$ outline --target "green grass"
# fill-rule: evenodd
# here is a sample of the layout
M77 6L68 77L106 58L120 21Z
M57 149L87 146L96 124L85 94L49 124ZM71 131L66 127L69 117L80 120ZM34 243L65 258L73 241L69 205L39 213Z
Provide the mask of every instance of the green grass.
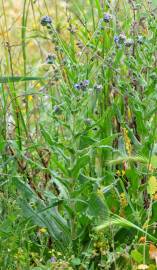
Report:
M52 1L43 1L23 0L19 7L11 1L1 1L0 33L3 40L1 44L0 91L0 240L0 269L5 270L49 270L73 269L86 270L127 270L142 269L142 264L149 269L155 269L157 234L156 228L157 216L157 69L156 53L157 49L157 32L156 3L146 1L102 1L98 0L82 1ZM51 25L41 26L41 18L46 15L53 17ZM15 8L15 14L19 12L20 21L9 14ZM155 254L152 259L152 244ZM103 20L107 12L107 21Z

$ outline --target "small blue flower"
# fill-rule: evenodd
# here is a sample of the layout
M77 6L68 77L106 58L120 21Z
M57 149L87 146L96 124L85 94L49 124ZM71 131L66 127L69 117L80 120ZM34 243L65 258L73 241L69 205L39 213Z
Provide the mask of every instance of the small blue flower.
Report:
M109 23L112 18L112 15L108 13L105 13L103 18L104 22Z
M78 90L82 89L81 88L80 84L79 83L75 83L77 84L74 84L74 88Z
M54 113L60 113L61 112L61 108L57 105L56 105L53 107Z
M87 87L89 84L89 80L85 80L82 82L84 87Z
M119 36L115 35L114 37L114 41L117 45L119 42Z
M82 81L78 83L74 84L74 88L78 90L81 90L79 89L84 90L88 87L89 83L89 80L85 80L83 81Z
M51 257L50 260L51 263L55 263L56 262L56 258L55 257Z
M43 16L45 17L42 17L40 22L42 26L45 26L53 24L52 23L52 18L48 16Z

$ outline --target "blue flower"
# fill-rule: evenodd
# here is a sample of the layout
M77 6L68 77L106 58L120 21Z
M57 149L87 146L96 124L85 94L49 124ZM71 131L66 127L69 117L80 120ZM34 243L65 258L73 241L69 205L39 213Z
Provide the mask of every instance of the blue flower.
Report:
M117 45L119 42L119 36L115 35L114 37L114 41Z
M51 263L55 263L56 262L56 258L55 257L51 257L50 260Z
M78 83L74 84L74 88L78 90L81 90L79 89L84 90L88 87L89 83L89 80L85 80L83 81L82 81Z
M121 34L118 35L120 36L115 35L114 37L114 41L117 46L120 47L121 47L122 44L125 44L126 38L125 34L121 33Z
M74 84L74 88L78 90L82 89L81 88L80 84L79 83L75 83L77 84Z
M40 22L42 26L45 26L53 24L52 23L52 18L48 16L43 16L45 17L42 17Z
M109 23L112 18L112 15L108 13L105 13L103 18L104 22Z
M61 108L57 105L56 105L53 107L54 113L60 113L61 112Z
M84 87L87 87L89 84L89 80L85 80L82 82Z
M105 13L103 19L104 21L108 23L109 22L111 22L109 21L113 18L112 17L109 13Z

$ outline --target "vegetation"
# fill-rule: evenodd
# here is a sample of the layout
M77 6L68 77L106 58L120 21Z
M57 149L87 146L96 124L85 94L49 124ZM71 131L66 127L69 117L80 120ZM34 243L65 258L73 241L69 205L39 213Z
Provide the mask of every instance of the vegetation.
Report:
M1 43L0 58L1 62L0 71L0 214L0 270L51 270L76 270L96 270L100 269L111 270L157 269L157 119L157 3L144 0L77 0L62 1L36 0L8 1L0 0L0 27Z

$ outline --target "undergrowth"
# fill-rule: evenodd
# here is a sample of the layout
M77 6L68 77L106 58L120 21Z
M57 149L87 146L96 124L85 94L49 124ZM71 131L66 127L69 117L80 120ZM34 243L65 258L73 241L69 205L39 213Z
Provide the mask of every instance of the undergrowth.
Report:
M43 1L23 0L18 2L1 0L0 7L1 64L0 69L0 226L0 270L35 270L50 269L59 270L64 269L95 270L102 269L109 270L156 269L157 255L157 133L157 36L156 2L142 0L104 1L98 0Z

